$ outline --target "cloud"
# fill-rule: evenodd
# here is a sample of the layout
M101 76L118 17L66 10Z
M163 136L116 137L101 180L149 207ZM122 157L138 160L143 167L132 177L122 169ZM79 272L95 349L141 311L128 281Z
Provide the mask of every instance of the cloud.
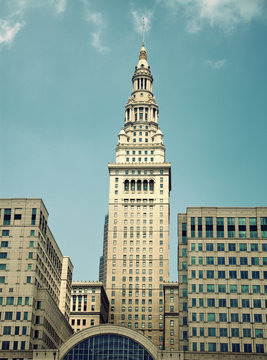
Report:
M55 0L54 2L54 6L56 11L58 14L63 13L66 9L67 4L67 0Z
M222 68L227 63L227 59L222 59L220 60L215 61L209 60L207 60L206 63L208 65L214 70L218 70Z
M149 10L143 11L143 12L140 10L132 10L131 12L133 20L134 26L135 31L138 33L142 33L143 29L143 20L144 18L145 26L145 32L148 32L151 28L151 23L153 15L153 12Z
M233 31L238 24L248 24L262 16L267 7L267 3L266 0L158 0L167 5L171 10L176 12L181 9L184 11L187 24L186 26L189 33L198 33L204 26L208 25L211 27L217 26L227 33Z
M103 45L102 39L103 35L103 32L106 27L106 23L101 12L95 11L92 10L88 0L82 0L80 1L84 4L85 12L85 20L93 25L94 29L94 30L91 34L91 45L99 52L105 52L109 50L108 46Z
M20 30L24 24L20 22L12 22L12 20L8 20L0 19L0 45L5 44L10 46L12 43L15 37Z

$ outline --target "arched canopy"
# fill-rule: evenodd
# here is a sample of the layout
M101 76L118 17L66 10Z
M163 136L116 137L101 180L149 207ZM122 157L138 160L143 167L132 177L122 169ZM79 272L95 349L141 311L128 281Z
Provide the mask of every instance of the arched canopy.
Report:
M118 326L112 325L99 325L84 330L73 335L67 342L62 345L59 351L59 355L60 360L140 360L158 360L158 352L156 346L148 339L138 332L133 330Z

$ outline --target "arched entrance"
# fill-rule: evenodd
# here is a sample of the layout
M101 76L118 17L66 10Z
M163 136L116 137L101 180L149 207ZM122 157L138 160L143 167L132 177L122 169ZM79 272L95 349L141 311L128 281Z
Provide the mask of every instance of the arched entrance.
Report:
M133 330L118 326L112 325L101 325L86 329L72 336L66 343L62 345L59 351L59 359L62 360L158 360L158 352L156 346L148 339L138 332Z

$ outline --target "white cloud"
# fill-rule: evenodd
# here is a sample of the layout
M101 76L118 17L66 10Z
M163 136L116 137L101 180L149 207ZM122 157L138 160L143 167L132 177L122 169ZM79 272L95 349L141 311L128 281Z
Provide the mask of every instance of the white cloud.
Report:
M106 23L101 12L95 11L92 10L88 0L82 0L80 1L84 4L85 12L85 20L90 23L91 23L94 28L94 30L91 34L91 45L99 52L105 52L109 50L108 46L103 45L102 36L103 38L103 32L106 27Z
M67 0L55 0L54 3L55 9L58 14L63 13L66 9L67 4Z
M227 59L222 59L220 60L215 61L209 60L207 60L206 63L208 65L214 70L218 70L222 68L227 63Z
M13 22L10 20L8 20L0 19L0 44L3 45L1 44L11 45L15 37L23 25L23 23L17 22Z
M151 23L153 15L152 11L148 10L142 12L141 10L132 10L131 12L133 20L134 26L135 31L138 33L142 33L143 29L143 20L144 18L145 27L144 31L147 32L151 29Z
M187 23L187 30L192 33L198 33L206 24L212 27L217 26L227 33L233 31L236 26L240 24L247 24L261 17L267 8L267 4L266 0L159 0L168 6L173 11L184 10Z

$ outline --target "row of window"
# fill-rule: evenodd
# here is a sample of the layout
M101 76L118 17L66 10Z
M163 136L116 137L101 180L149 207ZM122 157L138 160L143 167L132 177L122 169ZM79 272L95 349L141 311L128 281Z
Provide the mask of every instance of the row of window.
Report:
M219 344L213 343L208 342L208 344L201 342L198 344L197 342L193 342L192 345L192 350L195 351L199 351L203 352L205 351L214 352L218 351L222 352L226 352L230 351L235 352L241 352L241 347L239 343L232 343L232 345L231 350L228 346L228 343L220 343L220 347ZM243 351L246 353L252 353L252 344L244 344L243 347ZM258 353L264 353L264 345L262 344L256 344L255 349L257 354ZM187 339L187 334L184 334L184 338L186 337ZM185 347L184 350L188 349L189 348ZM199 344L199 349L198 347Z
M125 170L124 173L126 175L133 174L131 175L139 174L137 175L143 174L144 174L144 175L157 173L157 171L153 170ZM164 170L161 170L159 172L162 176L164 172ZM117 170L116 169L115 174L119 174L119 170Z
M128 320L132 320L134 318L134 320L139 320L139 315L137 314L134 315L134 317L133 316L132 314L128 314ZM141 320L146 320L146 316L145 314L141 314L143 315L140 315ZM148 320L152 320L152 315L147 315L147 317ZM121 316L121 320L125 320L125 314L122 314ZM160 319L163 319L163 315L162 314ZM137 309L136 311L138 311Z
M263 251L267 251L267 243L261 243L263 244L255 243L246 244L248 243L243 243L237 244L240 246L236 246L238 245L234 243L223 244L225 243L216 243L218 244L210 243L205 243L205 250L202 242L198 244L198 251L209 251L215 251L215 246L218 252L219 251L226 251L228 250L229 252L234 251L245 251L251 251L251 252L255 251L259 252L261 247ZM191 243L191 251L197 251L196 248L196 244L195 243Z
M143 155L148 155L149 152L152 156L154 153L154 152L152 149L150 152L146 150L143 153L141 150L135 151L137 150L133 150L131 153L132 155L136 155L136 154L140 155L145 154ZM130 151L128 149L126 152L126 155L130 155ZM140 175L141 174L141 170L139 170L138 169L138 174L139 172L140 171ZM142 128L142 126L139 127ZM153 174L153 169L152 172Z
M3 330L2 334L5 335L27 335L28 326L17 326L13 327L9 326L2 326Z
M218 308L219 307L227 307L236 308L240 306L241 304L242 308L250 308L250 304L253 308L262 308L264 305L264 300L258 299L253 299L253 302L248 299L241 299L241 303L238 299L234 299L232 298L227 301L224 297L223 299L217 299ZM207 307L215 307L216 299L214 298L209 298L205 300L207 301ZM199 307L203 307L205 299L199 297L198 302ZM191 299L192 303L191 302L192 306L193 307L197 306L197 300L198 299L195 298ZM184 303L183 304L183 311L187 311L187 302L186 302ZM267 300L265 300L265 308L267 308Z
M0 276L0 285L1 283L4 284L6 283L6 276ZM30 283L32 282L32 278L31 276L27 276L25 280L25 283Z
M30 298L28 297L20 297L16 298L12 296L12 297L9 296L5 298L1 297L0 298L0 305L29 305L30 303Z
M0 320L28 320L28 315L29 313L25 311L26 312L15 312L5 311L4 313L0 312Z
M17 341L13 341L13 350L25 350L26 342L24 341L19 342ZM9 341L2 341L2 344L1 349L4 350L11 350L11 342Z
M149 191L154 191L154 180L142 180L144 181L139 180L135 181L135 180L128 181L130 180L125 180L124 183L124 189L125 191L129 191L129 188L131 191L135 191L135 188L137 191L141 191L143 188L143 191L148 191L149 188Z
M12 208L7 208L5 209L4 210L4 214L3 225L10 225L11 221ZM15 209L14 214L14 220L20 220L22 219L22 215L21 213L22 209ZM36 215L37 209L35 208L32 209L31 225L36 225ZM1 208L0 210L0 216L1 214Z
M87 293L92 292L94 294L96 289L94 288L88 288L90 289L86 288L73 288L72 291L74 293Z
M267 285L244 285L228 284L227 287L227 293L244 293L263 294L263 293L267 294ZM210 293L214 293L215 291L215 284L207 284L205 285L206 291L204 292ZM198 284L198 292L203 294L204 290L204 284ZM197 285L192 283L191 290L192 294L197 292ZM216 288L219 290L223 290L225 289L224 285L220 285L216 284ZM182 278L182 282L184 283L184 275Z
M86 304L82 307L81 304L78 304L78 306L74 305L72 307L72 311L92 311L93 313L96 309L95 310L95 305L91 305L90 310L88 308Z
M195 270L191 270L191 278L194 279L199 278L200 279L214 279L216 275L218 275L217 279L218 278L235 279L247 279L251 280L256 279L267 279L267 271L259 272L261 271L241 271L231 270L228 272L223 271L221 274L219 270L218 273L213 270L208 270L204 272L203 270L199 270L198 273L198 277L197 276L197 271Z
M237 219L228 217L227 220L227 234L229 238L236 238L236 232L238 229L238 238L246 238L248 227L249 229L249 233L251 238L258 238L258 226L256 217L246 219L242 217ZM206 238L214 238L214 232L213 217L205 217L205 224ZM216 219L216 232L218 238L224 238L225 234L225 229L224 222L226 222L226 219L220 217ZM267 238L267 217L260 217L260 222L261 238ZM203 217L199 217L198 220L197 230L198 238L202 238L203 233L202 218ZM191 237L195 239L196 233L196 228L195 219L193 216L191 219ZM182 223L182 236L186 238L187 232L186 223ZM246 226L248 222L249 226Z
M194 322L198 321L203 322L206 316L206 321L211 322L215 322L219 314L219 322L227 322L227 314L225 313L218 313L220 314L212 313L198 313L193 312L191 315L191 321ZM228 321L235 322L239 322L239 313L233 314L234 313L230 314L230 319L228 315ZM263 318L262 314L254 314L254 323L261 323L263 322ZM246 321L246 316L250 315L248 314L243 314L245 315L245 319ZM197 320L197 315L199 315L199 320Z
M84 326L88 325L87 320L88 319L71 319L71 325L73 326L77 325L75 326L80 326L80 325ZM94 319L90 319L90 324L92 327L95 323L95 320Z
M134 324L134 328L140 328L144 329L146 328L146 324L143 322L141 323L141 327L139 323L135 322ZM148 330L149 329L152 329L152 323L149 322L147 325ZM129 327L127 328L132 328L132 323L130 322L128 322L127 326ZM162 329L163 327L163 323L159 323L159 328ZM121 326L126 326L125 322L121 322Z
M203 321L212 322L217 322L219 321L220 323L224 322L228 322L230 323L235 322L239 322L239 314L230 314L220 312L219 314L215 313L206 313L200 312L202 313L197 313L193 312L191 315L191 321L194 322L205 322ZM262 314L254 314L254 323L260 323L264 322L263 319L264 321ZM182 324L186 326L188 325L188 319L185 315L182 319ZM267 320L267 314L266 316L265 323ZM243 314L245 315L249 315L250 314ZM247 322L249 321L243 321L245 322L243 323ZM240 321L241 323L241 318Z
M230 328L232 329L224 328L220 328L210 327L206 328L202 327L198 328L197 327L193 327L191 331L192 332L192 336L196 337L197 336L202 336L217 337L215 336L226 337L230 336L233 337L240 337L241 335L241 329L237 328ZM263 329L254 329L254 337L257 338L263 338ZM244 338L248 337L251 338L251 334L252 334L250 327L249 329L243 329L242 333Z

